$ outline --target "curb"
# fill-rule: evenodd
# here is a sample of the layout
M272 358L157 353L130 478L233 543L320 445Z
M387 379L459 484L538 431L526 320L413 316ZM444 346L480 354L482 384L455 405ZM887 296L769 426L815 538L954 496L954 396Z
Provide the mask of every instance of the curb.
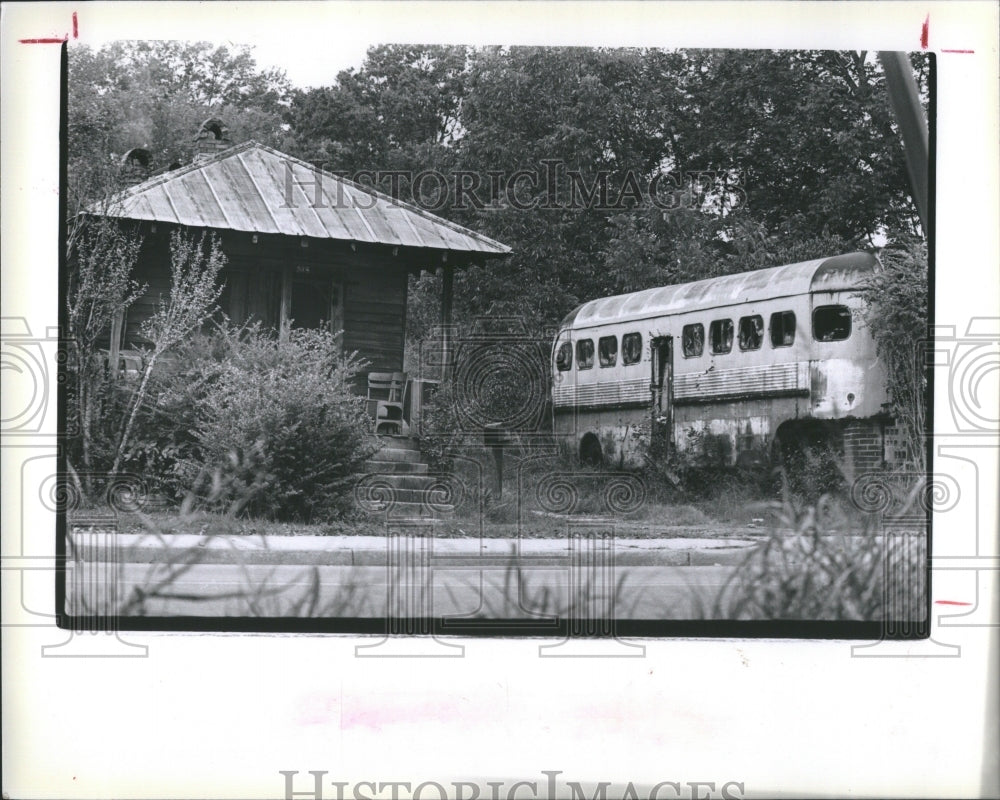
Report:
M207 541L188 536L189 541L157 542L132 542L129 535L99 534L78 538L71 557L84 562L105 562L111 560L131 564L153 564L194 561L199 564L226 564L254 566L335 566L390 567L390 548L385 540L354 544L341 538L319 546L296 546L295 541L263 542L258 537L248 542L245 537L221 538ZM431 558L434 568L465 567L504 569L514 560L523 567L569 566L571 555L564 540L523 540L521 553L513 557L511 550L517 540L446 540L435 540L432 553L420 555ZM670 546L669 541L617 540L612 558L615 566L727 566L740 564L758 544L748 541L704 540L705 545L680 543Z

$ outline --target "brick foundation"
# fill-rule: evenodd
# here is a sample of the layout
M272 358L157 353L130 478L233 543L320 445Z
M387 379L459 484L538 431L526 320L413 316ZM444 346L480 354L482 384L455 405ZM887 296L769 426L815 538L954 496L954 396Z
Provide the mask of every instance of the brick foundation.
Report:
M895 457L894 452L887 452L887 425L880 421L862 420L849 422L845 427L843 437L845 458L857 474L881 470L886 466L886 462ZM888 450L894 451L894 447Z

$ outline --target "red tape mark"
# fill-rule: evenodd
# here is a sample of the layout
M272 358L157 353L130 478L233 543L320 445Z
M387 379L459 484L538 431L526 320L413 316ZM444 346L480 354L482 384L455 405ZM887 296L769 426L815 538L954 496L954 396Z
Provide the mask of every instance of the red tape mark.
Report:
M19 39L18 41L23 44L61 44L65 42L70 38L70 34L68 33L61 37L47 37ZM72 37L76 40L79 36L79 29L77 12L72 12Z
M944 605L967 606L973 605L971 603L967 602L948 600L938 600L934 603Z
M929 13L925 19L922 26L920 39L921 49L928 49L929 35Z

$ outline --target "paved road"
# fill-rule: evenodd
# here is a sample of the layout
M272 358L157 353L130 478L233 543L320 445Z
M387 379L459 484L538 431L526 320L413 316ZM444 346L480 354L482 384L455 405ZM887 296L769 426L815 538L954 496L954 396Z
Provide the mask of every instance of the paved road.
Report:
M629 566L606 570L544 566L525 569L520 576L496 567L445 566L422 573L416 564L401 572L384 567L340 566L198 564L173 577L163 565L91 563L68 571L67 594L78 613L89 613L117 602L127 615L177 616L344 617L384 618L388 607L396 616L437 617L444 615L496 618L546 618L553 614L602 619L703 619L722 585L734 570L732 566ZM434 591L428 591L426 575L430 574ZM117 598L109 587L118 586Z

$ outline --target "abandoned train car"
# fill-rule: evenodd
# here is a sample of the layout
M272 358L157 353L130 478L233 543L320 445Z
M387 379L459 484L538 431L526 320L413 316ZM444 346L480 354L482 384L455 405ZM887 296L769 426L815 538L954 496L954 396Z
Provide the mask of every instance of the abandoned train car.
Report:
M562 321L552 349L554 431L561 445L584 461L639 466L647 447L691 452L721 465L765 464L795 442L822 440L843 448L856 469L877 469L890 456L892 423L887 414L886 373L861 318L860 286L879 264L871 254L856 253L593 300L575 309Z

